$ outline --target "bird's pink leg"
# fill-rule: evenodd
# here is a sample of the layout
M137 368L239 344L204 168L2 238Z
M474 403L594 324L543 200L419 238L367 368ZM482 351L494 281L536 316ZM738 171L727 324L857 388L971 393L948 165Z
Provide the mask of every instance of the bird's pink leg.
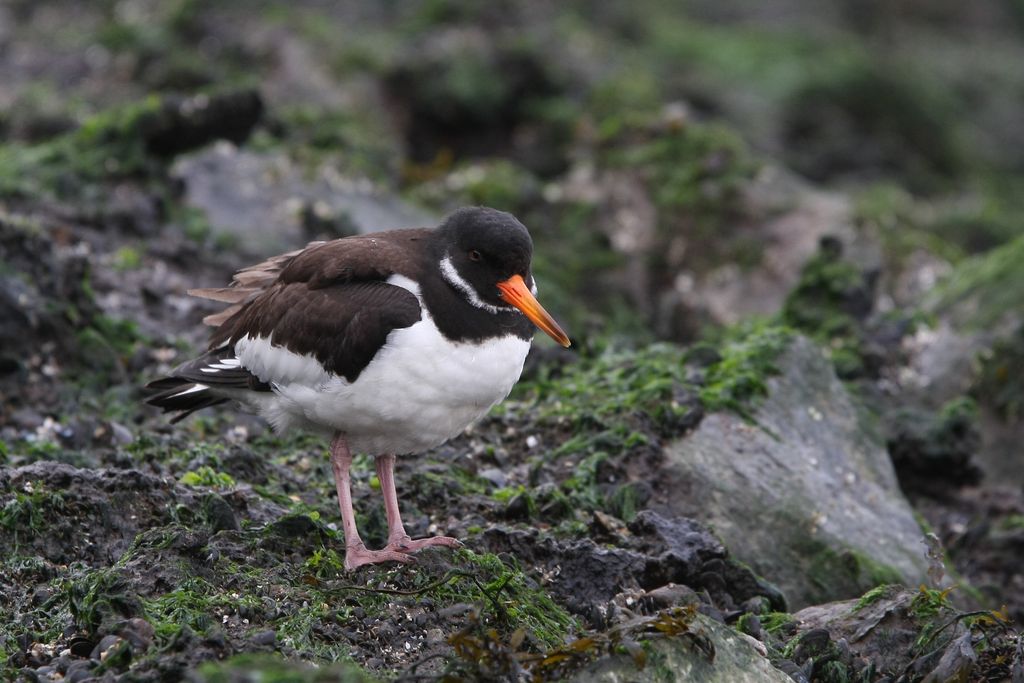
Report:
M390 561L409 562L410 558L400 552L390 549L375 551L368 550L359 535L355 520L350 487L350 469L352 458L344 434L339 431L331 442L331 462L334 473L339 506L341 513L346 546L346 553L344 565L348 571L363 565Z
M446 547L457 548L462 546L461 542L454 538L441 536L413 540L407 533L401 518L393 472L395 461L395 454L377 456L376 461L376 469L384 498L386 515L389 529L388 543L385 549L402 553L412 553L425 547L437 545Z

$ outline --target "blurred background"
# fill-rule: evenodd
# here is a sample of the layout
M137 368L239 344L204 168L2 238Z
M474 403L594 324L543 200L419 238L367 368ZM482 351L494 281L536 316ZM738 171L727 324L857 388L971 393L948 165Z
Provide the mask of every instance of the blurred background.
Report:
M691 341L708 325L731 324L750 314L775 314L823 235L843 240L848 255L882 278L869 295L886 307L916 304L921 289L962 259L1005 243L1019 234L1024 191L1024 43L1024 7L1014 0L977 2L716 2L562 3L384 2L6 2L0 8L0 134L13 146L43 145L92 121L91 117L158 96L222 95L223 110L188 135L169 123L151 133L140 156L118 148L67 161L24 150L4 153L0 189L7 203L45 193L58 202L89 196L103 225L143 220L124 205L147 203L155 221L247 258L350 231L430 223L454 206L478 202L515 212L534 232L545 295L581 340L600 336ZM162 172L162 163L178 184L154 197L128 182ZM120 257L145 263L148 239L138 239ZM184 154L218 139L232 143Z

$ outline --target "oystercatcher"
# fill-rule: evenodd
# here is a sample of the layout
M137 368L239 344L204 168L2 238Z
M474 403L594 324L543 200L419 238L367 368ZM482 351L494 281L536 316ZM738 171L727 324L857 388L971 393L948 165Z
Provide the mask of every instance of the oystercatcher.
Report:
M296 426L331 436L330 453L345 536L347 569L385 561L411 562L410 553L430 545L457 547L460 542L447 536L411 540L401 520L393 474L395 456L434 448L456 435L506 397L520 375L536 326L566 347L571 343L566 334L538 302L531 269L532 241L526 228L511 214L480 206L457 210L434 229L402 229L316 243L237 272L230 287L190 290L192 295L229 304L226 309L203 320L215 328L207 352L147 386L159 392L146 401L176 414L173 423L197 410L231 400L264 417L278 432ZM353 451L374 453L390 532L384 550L368 550L359 536L352 506L349 472Z

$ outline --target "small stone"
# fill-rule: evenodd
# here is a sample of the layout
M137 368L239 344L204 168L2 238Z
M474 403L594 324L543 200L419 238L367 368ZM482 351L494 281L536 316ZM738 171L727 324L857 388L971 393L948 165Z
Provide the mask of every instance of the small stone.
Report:
M470 604L464 603L458 603L449 607L439 610L437 614L441 619L451 619L462 616L472 611L474 607Z
M71 664L66 673L64 679L65 683L78 683L92 677L92 662L87 660L80 660Z
M507 519L514 520L528 520L530 517L530 502L529 494L523 492L513 497L505 507L504 514Z
M90 659L97 661L102 661L105 657L107 652L122 641L122 637L115 635L108 635L103 637L90 653Z
M273 647L276 642L276 632L273 630L266 630L254 634L250 639L252 643L258 646L268 646Z
M73 660L67 654L61 653L63 654L52 662L50 663L55 667L56 671L62 675L65 675Z
M695 592L686 585L670 583L645 593L640 600L644 608L652 612L675 606L695 604L699 603L699 598Z
M69 645L70 654L77 657L89 657L93 649L96 645L95 642L87 638L81 636L77 636L72 638Z
M217 494L211 494L203 499L203 509L204 515L213 531L236 531L240 529L240 525L230 504L221 496Z
M502 488L506 486L507 482L507 478L504 472L498 468L491 467L479 471L478 476L490 482L497 488Z
M149 648L152 643L155 633L154 627L147 620L137 617L129 620L119 632L119 635L130 643L135 650L143 651Z
M50 599L53 591L46 587L39 587L33 592L32 599L32 604L36 606L40 606Z
M116 422L110 422L109 425L111 436L113 443L120 445L126 445L131 443L134 441L134 437L132 433L128 428L121 424Z

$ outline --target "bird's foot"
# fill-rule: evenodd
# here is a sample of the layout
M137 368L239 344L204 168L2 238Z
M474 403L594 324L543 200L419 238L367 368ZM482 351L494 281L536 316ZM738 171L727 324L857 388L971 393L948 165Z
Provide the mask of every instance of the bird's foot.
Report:
M402 552L394 550L390 546L381 550L368 550L363 546L347 548L344 564L345 569L350 571L364 565L371 564L377 564L392 561L404 563L409 563L415 560Z
M442 536L430 537L419 539L412 539L407 535L401 537L390 539L385 549L386 550L402 553L413 553L426 547L433 546L440 546L452 548L460 548L464 546L459 540L451 537Z

